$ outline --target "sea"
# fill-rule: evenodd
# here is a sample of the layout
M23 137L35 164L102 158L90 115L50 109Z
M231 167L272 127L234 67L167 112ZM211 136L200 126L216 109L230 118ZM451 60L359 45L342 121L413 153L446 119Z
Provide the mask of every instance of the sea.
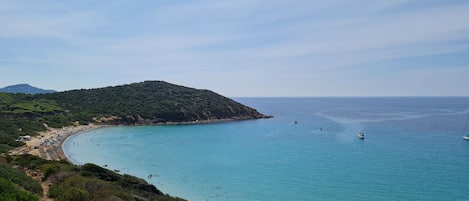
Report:
M469 119L469 97L319 97L315 98L234 98L239 102L255 108L262 113L275 116L275 118L207 124L150 126L123 126L109 127L81 133L68 138L62 146L66 154L75 164L94 163L122 173L138 176L153 184L165 193L195 201L276 201L349 200L354 201L431 200L469 200L469 141L462 138L465 125ZM362 140L356 136L362 131L366 138Z

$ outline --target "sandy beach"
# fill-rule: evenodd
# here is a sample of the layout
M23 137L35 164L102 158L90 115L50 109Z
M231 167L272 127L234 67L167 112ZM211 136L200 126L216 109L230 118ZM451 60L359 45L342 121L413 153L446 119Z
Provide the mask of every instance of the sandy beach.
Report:
M70 136L80 132L87 131L104 127L108 126L110 125L102 125L91 124L87 125L77 125L60 128L55 128L47 127L47 131L38 132L38 135L29 137L31 139L24 139L25 145L22 146L9 151L9 154L15 155L28 154L34 155L47 160L69 160L65 155L62 148L62 143ZM241 120L243 119L218 119L216 120L206 120L186 122L169 122L153 124L148 125L175 125L198 124L217 123L224 122ZM146 125L145 123L140 125Z
M60 128L47 128L47 131L39 132L37 136L31 137L30 140L25 140L25 145L17 148L11 151L10 150L10 154L16 155L27 154L35 155L47 160L68 160L64 153L62 149L62 144L66 138L72 135L80 132L87 131L103 127L103 125L97 125L91 124L89 125L84 125L72 126Z

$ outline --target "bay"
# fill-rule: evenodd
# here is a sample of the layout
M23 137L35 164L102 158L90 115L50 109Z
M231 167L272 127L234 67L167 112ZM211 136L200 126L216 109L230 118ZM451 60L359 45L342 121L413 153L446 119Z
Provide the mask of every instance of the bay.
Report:
M462 140L462 131L469 114L469 97L369 97L365 98L235 98L240 102L258 109L261 113L275 115L272 119L193 125L151 126L121 126L104 128L75 135L67 139L63 146L66 155L77 164L93 163L146 179L164 192L191 200L406 200L469 200L469 141ZM357 138L358 132L364 132L366 137L363 141Z

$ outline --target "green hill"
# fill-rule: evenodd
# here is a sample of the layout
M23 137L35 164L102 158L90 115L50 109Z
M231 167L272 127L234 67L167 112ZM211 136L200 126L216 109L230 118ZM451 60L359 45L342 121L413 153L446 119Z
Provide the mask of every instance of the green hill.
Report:
M105 117L116 116L110 123L129 124L144 124L178 122L207 121L228 120L238 120L262 118L266 117L255 110L239 103L208 90L200 90L176 85L161 81L146 81L144 82L119 86L85 90L78 90L40 95L38 97L57 102L61 107L86 118L95 117Z

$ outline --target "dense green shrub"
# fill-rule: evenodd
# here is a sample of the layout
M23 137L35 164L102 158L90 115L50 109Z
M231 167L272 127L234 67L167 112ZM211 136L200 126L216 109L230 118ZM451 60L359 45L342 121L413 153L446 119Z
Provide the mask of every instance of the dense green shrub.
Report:
M81 173L83 176L94 177L95 177L102 180L109 181L118 181L120 176L120 175L112 171L101 167L94 164L87 163L81 167Z
M33 195L27 192L17 188L13 183L8 180L4 179L0 177L0 201L35 201L39 200L38 196Z
M86 201L90 200L88 192L82 189L72 187L67 189L66 189L63 195L63 196L57 198L57 201Z
M39 183L34 180L26 175L22 171L16 170L7 165L0 163L0 178L6 179L23 188L35 194L40 195L43 193L42 188Z
M130 175L125 174L119 179L118 184L125 188L135 189L147 192L149 192L161 195L164 194L156 188L156 187L152 185L147 183L147 182L140 178L135 177Z
M11 163L25 167L29 169L37 169L41 166L45 164L54 163L58 163L54 161L48 161L44 159L40 158L36 156L30 155L18 155L16 156L10 156L12 159L9 160L15 160Z
M43 174L43 179L45 179L51 175L55 173L59 172L60 168L60 166L56 164L46 164L42 166L41 169L42 170L44 175Z
M50 183L49 193L49 197L58 200L127 200L131 201L140 200L157 200L180 201L184 199L172 197L164 194L154 186L148 183L144 180L130 175L121 175L107 169L98 166L94 164L86 164L82 166L72 165L65 161L49 161L41 159L36 156L25 155L23 156L10 156L0 157L0 177L8 182L3 182L4 187L0 187L0 193L3 192L2 188L11 191L8 181L11 182L13 186L17 186L20 188L12 190L20 196L27 195L27 199L29 194L36 194L31 197L36 201L38 196L42 195L42 189L38 182L25 175L23 171L13 169L11 166L21 169L29 166L22 166L28 163L35 163L32 166L42 171L47 176L45 182ZM9 200L10 194L3 196L0 195L0 201ZM18 200L27 200L19 196ZM27 191L19 191L24 188Z

